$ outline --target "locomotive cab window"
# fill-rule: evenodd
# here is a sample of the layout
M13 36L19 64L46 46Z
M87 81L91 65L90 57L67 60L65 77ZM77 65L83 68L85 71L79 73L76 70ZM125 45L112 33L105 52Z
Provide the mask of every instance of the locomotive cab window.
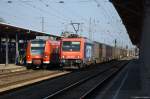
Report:
M62 50L65 51L80 51L80 42L78 41L63 41Z

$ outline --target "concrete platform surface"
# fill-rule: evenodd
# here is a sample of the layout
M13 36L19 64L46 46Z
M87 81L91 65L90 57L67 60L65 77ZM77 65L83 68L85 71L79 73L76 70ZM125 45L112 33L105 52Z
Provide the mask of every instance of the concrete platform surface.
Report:
M95 98L92 99L150 99L150 79L148 79L147 75L150 75L150 74L148 74L144 66L139 63L139 61L135 60L131 62L113 79L115 80L111 81L109 85L101 92L100 91L96 93Z
M0 84L0 94L5 93L3 92L14 90L21 87L27 87L28 85L35 84L35 83L50 79L64 75L69 73L71 72L65 71L48 71L44 70L46 71L39 71L23 74L25 75L18 75L10 77L4 78L1 79ZM6 81L8 82L5 82Z
M25 66L21 66L13 64L8 64L7 66L4 64L0 64L0 74L5 73L13 72L26 70L26 67Z

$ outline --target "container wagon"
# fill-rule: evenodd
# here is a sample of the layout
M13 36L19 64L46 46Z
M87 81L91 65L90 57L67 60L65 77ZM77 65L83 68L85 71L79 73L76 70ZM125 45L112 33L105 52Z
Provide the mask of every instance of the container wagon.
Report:
M100 48L100 43L95 41L94 40L93 51L94 49L93 54L93 58L95 59L95 63L100 63L101 61L100 56L101 58L101 52L102 54L101 50L102 51Z

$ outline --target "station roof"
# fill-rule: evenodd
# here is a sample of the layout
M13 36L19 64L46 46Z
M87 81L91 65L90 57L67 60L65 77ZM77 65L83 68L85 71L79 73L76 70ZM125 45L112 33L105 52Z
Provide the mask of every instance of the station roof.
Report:
M144 0L110 0L110 2L112 2L119 14L122 19L123 22L128 32L130 38L133 44L138 45L139 45L140 41L140 37L142 30L142 24L144 5Z
M4 36L4 38L8 36L10 38L15 39L16 38L16 34L17 34L19 39L29 39L27 40L36 38L36 36L45 36L56 37L60 38L60 36L53 35L51 34L47 34L42 32L36 31L29 29L22 28L17 26L10 25L5 23L0 23L0 37L3 38Z

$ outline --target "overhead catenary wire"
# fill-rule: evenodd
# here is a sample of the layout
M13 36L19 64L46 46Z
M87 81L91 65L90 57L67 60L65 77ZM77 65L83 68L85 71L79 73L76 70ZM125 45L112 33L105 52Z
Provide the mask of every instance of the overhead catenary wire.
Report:
M72 19L67 16L63 14L58 10L54 9L52 6L49 6L51 5L46 3L42 0L38 0L41 2L47 7L48 7L55 11L55 13L56 13L69 18L71 21ZM76 10L71 9L66 9L69 11L70 10L70 14L73 14L73 16L75 16L82 19L86 22L89 20L86 19L75 11ZM87 1L80 1L83 2L89 2ZM72 8L72 7L71 6L71 8ZM72 12L73 12L74 13L72 13Z
M49 15L47 17L58 17L58 20L61 20L61 23L62 21L67 21L67 19L65 20L64 19L61 19L61 17L56 15L53 15L49 13L46 11L37 7L38 7L29 3L29 1L27 0L26 1L23 1L23 0L15 0L15 1L12 1L11 6L13 4L13 2L15 2L15 3L20 3L20 4L18 4L20 6L22 5L22 6L25 6L26 9L26 6L30 6L31 8L36 9L32 11L35 12L35 10L37 11L40 11L42 13ZM21 15L22 18L24 16L27 17L27 16L24 15ZM5 3L8 3L5 1ZM32 10L32 9L29 9ZM20 15L20 12L19 12ZM20 5L20 4L22 4ZM25 6L25 5L27 5ZM10 0L11 1L11 0ZM23 13L22 13L23 14ZM40 17L41 17L41 16Z
M72 12L74 12L73 15L74 16L78 17L76 18L80 18L83 19L86 23L87 20L81 16L78 16L80 15L75 12L77 11L71 10L69 8L70 13L68 14L72 14ZM47 3L46 3L41 0L38 1L42 2L46 7L49 7L53 9L53 10L59 14L60 14L60 11L53 8ZM82 21L81 23L83 23ZM68 10L68 9L67 8L67 10Z
M111 15L109 14L108 13L109 10L106 10L105 8L106 7L105 2L106 3L108 3L108 0L107 2L105 1L101 2L104 4L102 4L100 4L98 0L94 0L96 3L98 8L99 6L102 10L104 17L110 20L108 23L111 25L110 23L114 22L113 21L113 17L111 13ZM105 7L104 7L102 6L104 5L105 6ZM107 7L107 9L108 9L108 8Z
M119 20L119 21L115 22L115 24L117 24L117 27L115 25L113 25L114 24L113 15L111 14L111 16L112 17L111 20L112 22L111 23L113 23L113 24L110 25L113 26L114 28L116 28L117 31L118 31L118 34L120 36L119 38L121 38L122 39L123 36L123 33L121 32L122 30L121 29L123 29L123 28L121 28L123 25L122 25L122 22L120 18L116 20ZM109 7L107 7L107 12L110 12L110 10ZM119 26L120 28L117 28ZM110 15L110 14L109 14ZM119 15L118 15L119 16ZM115 27L114 26L115 26ZM125 32L124 32L125 33ZM127 32L126 33L127 33ZM124 35L125 35L125 34Z
M2 13L8 16L8 18L14 19L13 20L11 20L11 24L13 24L17 22L17 23L25 23L23 21L20 21L20 20L24 20L26 18L22 16L23 17L13 16L13 14L10 13L8 13L4 11L4 12L3 11L0 11ZM25 27L32 27L33 28L34 27L34 28L39 28L32 24L28 24L29 26L25 26ZM58 26L55 25L49 25L51 28L57 28ZM9 20L6 21L6 23L10 24L10 21ZM38 21L32 20L32 21L35 21L34 23ZM17 20L17 19L20 19L20 20ZM34 17L33 18L34 19ZM6 18L7 19L7 18Z
M74 14L72 15L78 17L76 18L81 18L81 19L85 21L83 22L87 22L88 20L79 14L78 15L77 11L73 10L73 6L72 8L71 6L72 9L67 9L71 14ZM68 6L68 8L69 8L69 7ZM72 12L73 12L74 13L72 13Z
M19 1L33 8L42 12L43 13L50 15L54 17L57 17L59 21L60 19L64 21L68 21L68 19L63 17L64 16L60 16L49 11L43 9L37 6L27 2Z
M42 11L44 10L37 7L38 6L32 5L30 3L30 6L34 7L32 8L37 8L41 11ZM69 21L67 18L66 21ZM29 4L28 3L28 5L29 5ZM59 13L58 12L58 14L59 14Z
M63 16L68 19L71 20L72 20L71 17L69 17L65 15L61 12L58 10L54 8L49 4L48 4L41 0L38 1L41 2L46 8L50 8L51 10L52 11L57 14Z
M44 11L45 13L49 15L49 12L46 11L36 6L31 4L27 4L27 5L33 7L31 8L37 9L42 12ZM58 18L57 22L59 19L60 21L58 22L61 23L65 22L65 23L69 21L68 19L63 20L65 19L60 17L61 16L54 15L53 16ZM44 25L46 29L47 26L48 25ZM62 19L60 19L60 18L61 18ZM48 22L48 21L47 20L47 22Z
M48 22L44 25L48 26L49 24L53 25L52 24L50 20L53 22L57 22L58 25L62 25L62 23L69 24L70 20L72 20L75 22L84 22L83 28L83 32L86 32L84 31L88 30L89 18L91 15L89 14L88 13L86 17L84 14L81 13L80 15L78 8L76 11L76 8L73 8L74 6L79 8L86 7L90 6L90 10L91 9L95 10L93 9L93 5L95 8L95 1L93 0L77 0L79 1L72 0L68 1L63 4L61 4L61 7L57 7L60 6L56 4L56 6L51 6L51 3L49 2L56 3L54 0L53 1L43 0L12 0L12 2L17 2L21 3L17 5L16 4L13 6L21 6L21 5L25 6L24 8L32 10L33 11L29 11L25 10L25 12L20 10L14 15L18 17L19 18L16 18L14 16L15 21L16 19L20 19L19 21L24 20L32 21L36 21L35 22L29 22L33 25L37 26L39 24L35 25L36 22L41 22L41 18L40 20L38 20L33 17L34 20L31 19L33 18L28 19L27 17L29 15L30 17L30 12L33 12L34 10L34 15L32 16L40 17L44 17L45 22ZM100 0L97 0L102 6L99 7L101 11L101 14L105 17L102 19L99 17L99 14L95 14L97 15L95 19L94 17L93 20L92 27L93 35L97 34L94 32L99 32L103 31L106 35L110 35L109 37L111 40L113 35L113 37L117 36L118 41L122 39L121 38L124 34L126 32L120 33L125 30L123 29L119 29L123 27L121 26L120 25L121 21L117 21L113 20L114 16L112 15L110 10L109 7L107 9L107 2L104 2L101 0L102 1L101 3ZM99 20L104 20L106 21L100 23L96 23L96 26L94 20ZM83 4L88 4L87 6L80 6ZM90 3L93 2L92 5L90 5L87 3ZM68 6L68 9L65 7ZM64 11L65 11L65 13L61 12ZM7 1L9 0L5 0L5 2ZM83 11L85 10L81 10L81 12ZM26 13L27 16L25 16ZM52 19L56 19L54 20L52 20ZM49 28L47 27L46 27L47 29ZM53 28L56 26L52 27ZM74 3L75 1L75 5ZM19 15L20 13L20 17ZM50 19L48 18L52 18ZM24 18L25 17L27 18ZM54 24L56 23L53 23ZM115 32L117 33L114 33ZM125 36L124 37L125 39Z
M121 28L116 28L116 25L115 28L117 32L118 30L116 37L117 35L117 37L120 43L121 41L122 43L122 37L124 37L120 34L120 30L119 29ZM112 20L113 20L111 16L113 15L110 16L107 12L109 10L106 11L102 5L101 7L103 8L107 15L109 15L109 16L111 20L110 24L108 24L112 27L114 27L114 25L112 25ZM119 24L118 24L117 27L121 25Z

